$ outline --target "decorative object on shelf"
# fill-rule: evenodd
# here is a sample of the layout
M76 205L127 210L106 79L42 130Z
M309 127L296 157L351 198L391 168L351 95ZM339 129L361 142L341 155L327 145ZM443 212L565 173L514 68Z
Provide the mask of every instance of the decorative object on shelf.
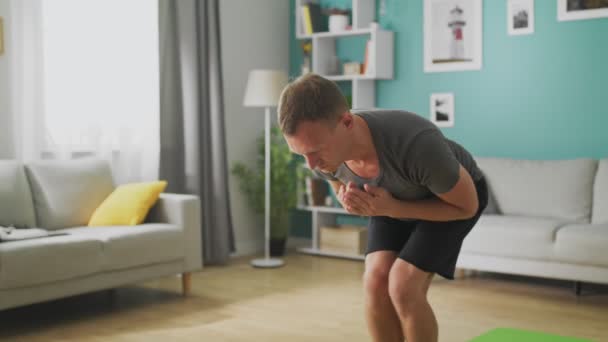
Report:
M328 186L327 182L323 179L312 177L307 177L305 181L306 181L306 189L307 199L308 205L317 206L325 206L325 200L328 195Z
M304 75L311 72L311 62L312 42L310 41L303 41L302 43L301 41L301 46L303 53L303 59L301 67L301 75Z
M436 72L478 70L482 68L482 0L424 0L424 72Z
M358 62L347 62L343 64L343 74L346 75L357 75L361 74L362 68L362 64Z
M370 38L366 43L365 53L364 60L364 64L363 62L361 73L366 75L373 76L375 73L375 68L374 70L375 62L375 58L374 43Z
M580 20L589 19L604 18L608 17L608 1L604 0L557 0L558 21L563 21Z
M325 12L329 17L328 25L329 27L329 32L341 32L347 30L350 25L349 22L349 11L344 9L332 8L328 8Z
M433 93L430 97L430 120L434 123L439 127L454 127L454 97L453 93Z
M519 35L532 34L534 31L534 0L507 0L507 12L508 34L511 35Z
M320 250L329 252L340 253L351 255L363 255L365 252L367 241L367 228L364 226L341 226L337 227L331 226L322 226L320 229Z
M244 100L244 105L248 107L265 107L265 132L264 139L259 138L257 146L258 154L255 171L240 163L234 165L231 172L241 179L241 189L247 196L250 204L257 213L264 210L265 226L265 257L261 259L255 259L251 262L254 267L278 267L284 264L283 260L276 258L270 258L270 239L282 239L284 247L288 232L289 209L296 207L296 173L295 166L291 166L293 155L290 151L278 128L270 128L270 108L277 105L282 90L287 83L287 75L284 71L274 70L252 70L249 74ZM262 194L265 201L262 207ZM262 165L265 172L261 173ZM271 233L271 223L273 228ZM264 187L262 192L262 183Z

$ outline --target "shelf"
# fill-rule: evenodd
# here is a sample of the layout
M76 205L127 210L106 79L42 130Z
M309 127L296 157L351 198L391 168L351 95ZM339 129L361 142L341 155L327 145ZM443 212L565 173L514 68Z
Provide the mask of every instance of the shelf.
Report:
M337 32L317 32L310 35L301 35L296 38L300 39L326 38L335 38L371 34L377 32L384 32L384 30L375 30L368 28L364 28L362 29L356 29L348 30Z
M295 38L300 39L326 38L337 38L344 37L361 35L365 35L374 33L379 34L377 33L383 34L391 31L381 30L375 30L367 28L365 29L348 30L339 32L320 32L314 33L310 35L299 35Z
M351 104L351 108L362 109L376 108L376 80L391 80L394 76L394 32L382 28L376 24L376 0L348 0L351 5L351 29L338 32L317 32L310 34L305 34L302 6L311 2L320 3L314 0L294 0L295 5L293 14L295 18L294 29L296 38L302 40L310 40L312 45L310 71L332 81L350 82ZM364 260L364 256L360 255L320 250L320 228L326 226L338 226L337 221L357 221L364 216L349 213L343 207L319 206L308 206L302 204L311 202L302 201L297 209L310 212L311 238L311 244L306 248L301 248L297 251L307 254L356 260ZM361 62L367 60L369 64L366 74L344 75L342 70L344 62L353 61ZM358 45L364 44L363 50L353 52L358 54L347 58L338 52L343 40L356 39ZM335 65L337 56L341 58L339 68Z
M330 252L320 250L312 248L299 248L298 251L299 252L312 255L325 256L350 259L355 260L365 260L365 256L363 255L346 254L342 253Z

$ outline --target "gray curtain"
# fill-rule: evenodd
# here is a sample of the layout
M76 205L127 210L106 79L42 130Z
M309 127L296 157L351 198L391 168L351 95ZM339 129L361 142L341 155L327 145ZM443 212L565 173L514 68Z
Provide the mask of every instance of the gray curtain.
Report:
M196 194L201 197L202 209L203 261L205 265L226 263L230 253L234 251L234 241L229 199L224 117L219 20L219 0L159 0L160 27L161 105L160 134L161 138L160 177L168 181L168 192Z

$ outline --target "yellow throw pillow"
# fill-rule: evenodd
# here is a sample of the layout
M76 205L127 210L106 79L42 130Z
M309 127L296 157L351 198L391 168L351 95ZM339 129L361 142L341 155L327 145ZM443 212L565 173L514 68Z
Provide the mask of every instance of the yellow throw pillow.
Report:
M136 225L143 223L147 214L167 185L167 181L155 181L157 182L124 184L117 187L103 202L94 212L88 224L90 227L97 226Z

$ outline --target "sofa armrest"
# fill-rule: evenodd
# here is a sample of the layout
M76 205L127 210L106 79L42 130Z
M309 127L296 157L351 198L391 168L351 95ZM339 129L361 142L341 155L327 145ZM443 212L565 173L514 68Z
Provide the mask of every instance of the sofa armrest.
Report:
M202 268L202 258L203 252L202 239L201 208L199 196L192 195L165 193L161 193L159 199L150 211L146 221L157 223L168 223L177 225L183 229L183 234L185 253L185 272L197 270Z

